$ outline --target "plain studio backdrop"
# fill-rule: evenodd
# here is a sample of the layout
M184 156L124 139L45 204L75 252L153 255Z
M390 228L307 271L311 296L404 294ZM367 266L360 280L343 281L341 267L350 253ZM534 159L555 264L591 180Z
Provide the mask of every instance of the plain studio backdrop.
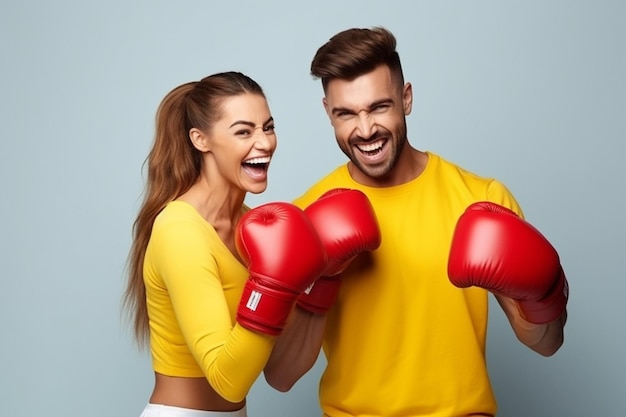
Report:
M492 303L487 354L501 416L623 416L626 411L626 387L624 273L626 207L623 164L626 126L626 7L622 1L322 1L302 3L289 1L103 1L2 1L0 8L0 182L1 186L0 399L0 416L139 416L154 383L148 355L137 350L119 308L125 281L125 263L145 178L141 167L153 140L155 111L162 97L175 86L218 71L239 70L253 77L265 88L276 123L279 142L266 193L248 197L249 205L295 198L324 173L344 162L321 104L322 88L308 73L314 51L338 31L352 27L386 26L396 34L407 81L413 84L415 102L408 120L410 142L419 149L432 151L479 174L499 178L513 191L529 219L559 250L571 287L565 345L554 357L545 359L520 345L498 307ZM275 392L260 377L248 397L250 416L319 416L316 387L324 362L321 356L315 367L288 393Z

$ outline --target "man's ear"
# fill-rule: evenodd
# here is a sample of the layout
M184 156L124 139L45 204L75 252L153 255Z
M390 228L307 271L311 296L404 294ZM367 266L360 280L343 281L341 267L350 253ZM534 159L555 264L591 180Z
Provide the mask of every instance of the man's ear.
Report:
M333 124L333 120L327 100L325 96L322 99L322 103L325 111L328 117L331 124L332 126Z
M404 84L403 91L403 108L405 116L410 114L412 110L413 96L412 87L411 83L408 82Z
M189 138L193 145L198 151L203 152L210 152L210 143L209 139L205 133L200 130L196 128L192 128L189 132Z

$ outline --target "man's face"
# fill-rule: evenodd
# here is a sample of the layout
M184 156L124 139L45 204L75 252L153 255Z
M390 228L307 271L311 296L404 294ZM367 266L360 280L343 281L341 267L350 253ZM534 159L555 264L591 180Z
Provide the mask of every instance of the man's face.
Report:
M403 148L407 141L406 116L410 113L412 101L412 91L409 83L398 87L387 66L380 66L370 72L351 80L334 79L329 81L323 103L335 132L336 139L340 148L362 174L370 178L365 178L366 182L386 179L392 172Z

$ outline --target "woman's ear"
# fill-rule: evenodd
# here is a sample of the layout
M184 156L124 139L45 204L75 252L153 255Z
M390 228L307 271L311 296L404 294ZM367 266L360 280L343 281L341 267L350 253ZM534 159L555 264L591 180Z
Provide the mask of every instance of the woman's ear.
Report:
M196 128L192 128L189 132L189 137L193 145L198 151L203 152L209 152L210 150L209 139L205 133L200 130Z

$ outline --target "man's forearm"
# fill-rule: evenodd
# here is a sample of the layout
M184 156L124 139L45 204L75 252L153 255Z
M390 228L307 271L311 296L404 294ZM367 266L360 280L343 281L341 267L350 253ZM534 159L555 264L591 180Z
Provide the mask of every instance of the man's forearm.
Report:
M265 378L269 385L281 392L286 392L307 372L313 367L320 353L327 316L308 312L297 307L292 310L288 323L276 342L269 359L264 369Z
M534 351L544 356L550 356L557 352L563 343L564 337L564 327L567 320L567 313L566 309L557 319L545 324L534 324L525 320L520 313L515 300L505 297L495 296L504 311L518 339L525 345Z

